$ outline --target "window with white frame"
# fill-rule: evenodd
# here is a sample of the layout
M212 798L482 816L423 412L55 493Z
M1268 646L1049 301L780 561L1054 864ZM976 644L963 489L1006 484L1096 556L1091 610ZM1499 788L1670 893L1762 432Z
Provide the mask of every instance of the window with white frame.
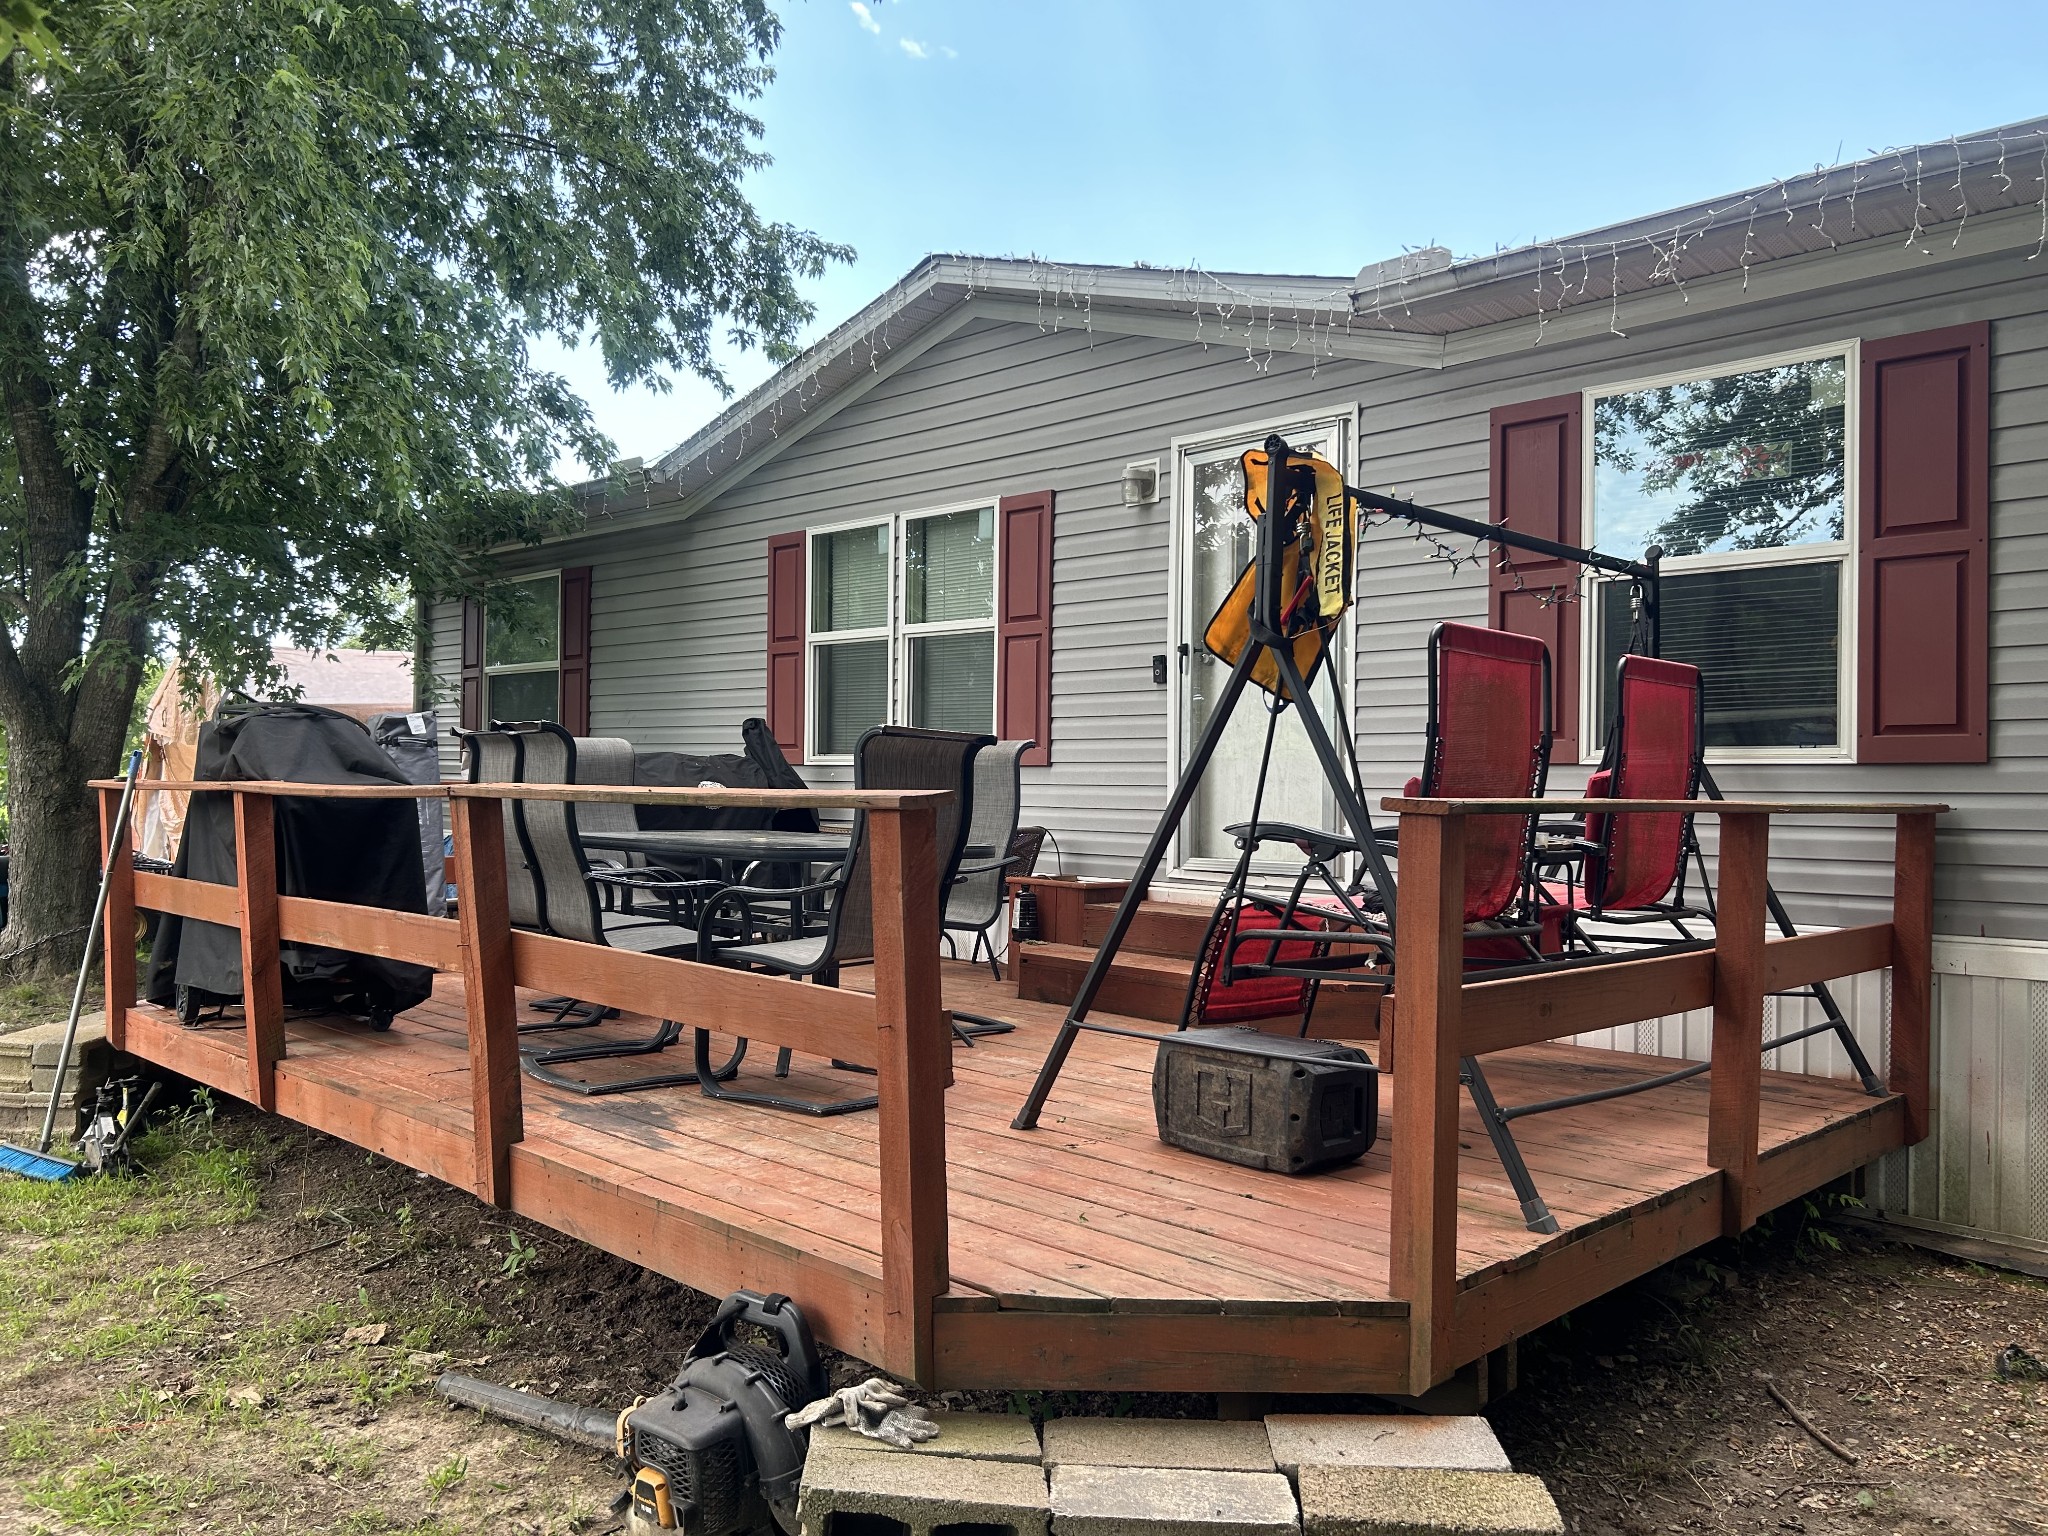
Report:
M560 712L560 574L551 573L507 583L493 590L486 602L483 664L487 719L498 721L556 720Z
M1653 544L1664 548L1660 652L1703 669L1707 749L1720 757L1845 756L1852 741L1852 498L1853 345L1742 364L1727 369L1588 392L1592 472L1587 478L1587 540L1606 552L1638 559ZM1630 647L1633 615L1627 583L1594 578L1584 603L1588 668L1585 739L1597 753L1614 707L1615 660Z
M994 724L995 666L995 506L988 503L904 515L811 532L807 566L809 585L810 716L808 756L813 760L849 757L862 732L877 724L894 723L937 729L989 732Z

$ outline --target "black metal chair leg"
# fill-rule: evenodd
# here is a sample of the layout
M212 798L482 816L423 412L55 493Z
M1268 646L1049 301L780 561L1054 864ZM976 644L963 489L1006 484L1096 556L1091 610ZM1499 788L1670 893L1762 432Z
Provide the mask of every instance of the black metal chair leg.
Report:
M594 1083L571 1077L554 1069L563 1063L657 1054L680 1042L683 1026L665 1019L655 1035L643 1041L624 1044L600 1043L535 1052L522 1057L522 1070L537 1080L589 1098L662 1087L682 1086L701 1080L704 1073L722 1081L735 1077L746 1052L747 1041L738 1039L732 1056L722 1067L712 1068L708 1058L708 1045L699 1046L699 1060L689 1070Z
M1470 1093L1485 1128L1519 1201L1526 1225L1533 1233L1552 1234L1559 1230L1558 1223L1537 1190L1506 1120L1475 1058L1467 1057L1460 1060L1460 1079Z
M695 1032L695 1054L699 1070L697 1079L705 1096L726 1102L749 1104L822 1118L872 1109L878 1106L878 1097L872 1095L856 1099L818 1103L772 1095L727 1089L719 1086L720 1078L710 1070L709 1051L709 1031L700 1029ZM746 1041L740 1041L742 1055Z
M536 999L528 1006L549 1015L545 1020L522 1023L517 1026L518 1033L531 1033L586 1028L618 1016L618 1009L604 1008L565 996Z

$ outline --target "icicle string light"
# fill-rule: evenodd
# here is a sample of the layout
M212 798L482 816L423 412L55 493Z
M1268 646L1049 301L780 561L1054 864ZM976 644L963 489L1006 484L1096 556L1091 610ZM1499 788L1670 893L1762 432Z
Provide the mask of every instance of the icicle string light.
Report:
M2027 260L2048 256L2048 129L2029 128L2009 141L2002 131L1967 139L1955 135L1926 147L1873 149L1863 158L1776 180L1756 191L1623 239L1534 241L1527 251L1494 250L1496 263L1521 263L1534 305L1533 345L1576 332L1561 325L1568 311L1607 299L1606 335L1625 339L1620 299L1668 287L1689 304L1688 286L1702 271L1691 251L1708 234L1741 226L1740 281L1747 292L1755 266L1802 249L1840 249L1844 243L1903 231L1903 245L1927 255L1930 231L1953 224L1949 249L1957 252L1971 225L1989 214L2038 210L2036 241ZM1286 353L1315 377L1322 363L1344 353L1343 341L1379 334L1434 338L1439 332L1414 329L1418 280L1441 272L1440 258L1423 259L1424 247L1402 246L1400 255L1349 283L1310 293L1234 283L1192 261L1164 273L1164 306L1192 322L1196 345L1241 348L1251 369L1270 375L1276 355ZM665 475L706 479L733 466L764 436L778 437L855 376L877 375L893 350L894 328L926 293L901 284L870 306L856 334L830 337L726 418L729 428L706 427L687 456L668 460ZM955 257L950 281L969 298L995 291L1033 299L1032 317L1048 335L1080 329L1095 346L1094 307L1113 271L1041 261ZM1900 221L1870 228L1863 201L1871 192L1895 193ZM1930 152L1954 159L1935 158L1934 177L1955 196L1952 211L1927 201ZM1760 214L1783 213L1778 239L1757 234ZM1607 294L1599 294L1594 262L1607 267ZM1845 202L1847 234L1828 206ZM1811 210L1802 241L1797 210ZM912 332L930 319L929 299ZM1470 560L1446 549L1434 558Z

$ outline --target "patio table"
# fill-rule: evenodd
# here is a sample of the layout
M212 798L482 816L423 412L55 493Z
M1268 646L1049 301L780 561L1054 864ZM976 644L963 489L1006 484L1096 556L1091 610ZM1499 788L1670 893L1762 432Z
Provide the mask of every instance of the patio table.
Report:
M714 829L611 831L584 837L585 846L604 850L638 853L659 862L701 859L787 863L824 863L844 859L850 846L851 828L839 831L804 832L749 829Z

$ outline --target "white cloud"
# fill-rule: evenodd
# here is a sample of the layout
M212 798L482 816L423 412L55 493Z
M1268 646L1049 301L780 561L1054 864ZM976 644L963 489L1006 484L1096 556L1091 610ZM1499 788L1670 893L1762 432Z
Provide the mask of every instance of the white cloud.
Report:
M859 0L850 0L850 7L860 27L871 34L880 34L882 30L880 23L874 17L868 5Z
M921 60L930 58L930 53L925 44L908 37L899 38L899 46L911 58Z
M958 54L956 50L950 46L944 45L940 45L940 51L946 59L953 60L958 58Z

